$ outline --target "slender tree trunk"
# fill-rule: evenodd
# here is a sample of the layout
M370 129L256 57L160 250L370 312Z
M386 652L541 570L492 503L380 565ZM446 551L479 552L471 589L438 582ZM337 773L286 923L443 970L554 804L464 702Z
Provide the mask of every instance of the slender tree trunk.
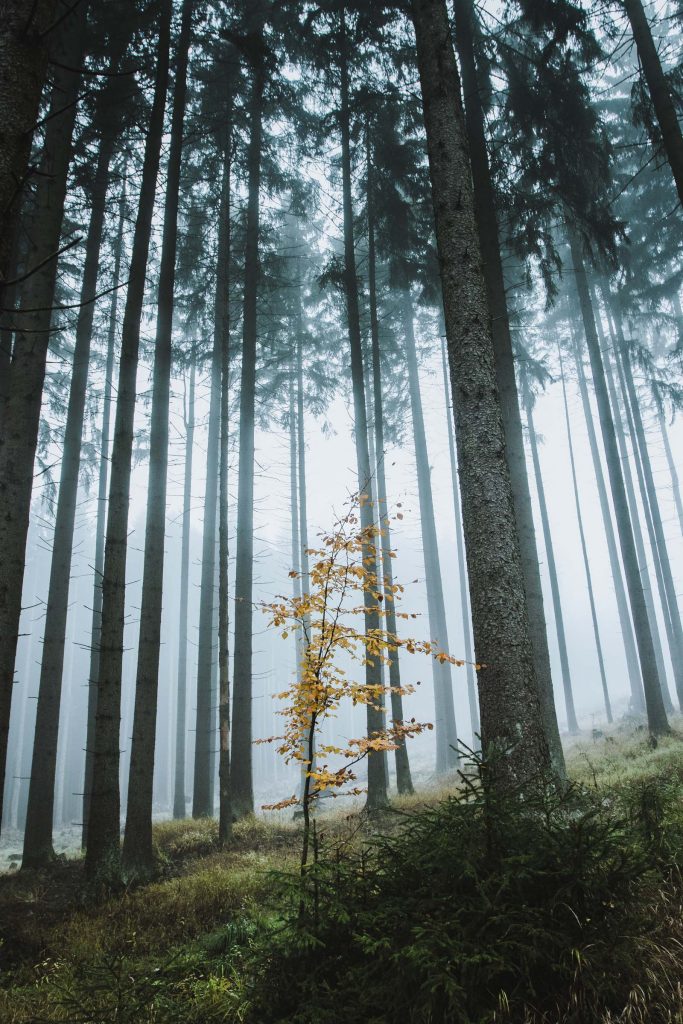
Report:
M599 315L595 321L601 348L607 385L612 405L616 433L624 475L624 480L633 528L636 551L641 572L642 585L652 634L659 677L663 687L662 693L667 713L672 712L673 708L666 683L666 670L651 586L647 557L641 528L640 513L637 502L621 409L612 371L609 354ZM662 584L659 564L657 560L650 512L635 435L626 398L625 386L621 385L625 408L647 528L650 537L664 615L668 618L668 608Z
M571 226L569 232L573 268L589 354L611 489L623 562L633 619L650 731L655 736L670 731L664 705L652 638L638 565L637 556L613 421L588 284L579 241Z
M57 252L59 248L68 173L72 155L72 140L81 75L67 68L79 68L82 58L87 5L84 1L61 26L59 43L55 45L54 56L60 63L55 67L49 116L47 120L40 177L36 189L29 233L31 240L26 261L32 275L23 283L21 307L15 314L17 322L7 397L4 404L3 429L0 435L0 638L0 821L1 815L15 660L21 610L21 595L33 480L33 469L38 436L42 393L45 374L57 269ZM5 208L0 204L0 217L5 216ZM10 205L14 202L10 193L7 198Z
M2 23L0 27L0 169L0 309L5 307L4 283L12 276L11 252L24 187L31 170L29 164L33 134L38 118L40 101L47 71L48 49L54 39L50 29L55 13L56 3L52 0L5 0L2 6Z
M645 11L641 0L623 0L623 4L632 29L639 59L662 135L662 141L671 169L680 200L683 203L683 137L672 93L663 70Z
M562 385L564 412L572 478L573 491L585 573L597 656L604 702L608 723L612 724L613 718L604 661L592 581L592 576L585 535L576 470L573 442L563 363L561 350L558 345L558 352L560 367L560 377Z
M634 381L630 356L627 343L624 337L618 312L614 310L613 315L617 339L615 354L624 389L624 399L633 428L634 450L638 453L642 472L644 492L642 496L643 506L649 509L650 520L648 525L655 566L659 565L660 599L664 611L675 683L679 703L683 709L683 632L675 584L673 578L666 539L664 533L658 497L653 475L645 431ZM664 676L661 685L666 685Z
M232 792L234 814L239 818L253 813L252 709L253 535L256 364L257 344L257 301L260 277L259 250L260 218L260 190L263 135L263 109L266 74L264 56L261 51L254 56L250 113L250 134L247 158L248 193L244 281L243 340L240 405L240 437L237 524L236 536L235 621L233 677ZM266 4L261 0L254 5L251 25L254 38L262 45L266 16Z
M600 455L583 363L577 338L573 332L573 323L570 316L570 329L579 387L587 430L606 541L620 624L620 629L625 651L627 669L631 692L631 707L636 712L645 711L644 694L640 675L636 645L617 546L612 517Z
M409 292L405 291L402 298L403 327L415 450L420 511L420 522L425 570L430 637L444 651L449 652L447 625L429 462L414 335L412 302ZM459 762L450 663L432 659L432 671L435 700L436 770L441 773L457 767Z
M112 458L102 591L101 638L96 717L93 741L93 775L85 869L92 875L102 873L117 877L120 866L120 801L119 778L122 669L125 613L126 569L131 470L140 332L157 179L159 168L169 70L170 27L172 14L172 0L164 0L160 15L154 97L146 139L139 202L134 234L128 289L122 331L117 401Z
M216 287L214 302L214 329L211 365L211 389L207 451L199 626L197 675L197 697L193 799L192 813L195 818L211 816L213 812L212 752L214 740L213 689L214 614L216 602L216 563L217 535L216 524L220 467L221 400L221 378L222 356L228 316L229 204L229 133L226 122L220 143L223 160L217 248ZM230 96L228 117L232 116L232 100Z
M188 610L191 518L192 514L192 480L195 414L196 350L193 342L191 357L188 402L185 422L186 432L183 514L181 560L180 601L178 631L179 638L178 659L176 734L173 810L173 818L180 819L186 816L185 773L186 749Z
M384 418L378 309L377 300L373 154L368 133L367 158L368 272L373 383L374 422L376 449L377 485L377 516L381 529L381 585L383 594L393 595L393 571L391 551L391 538L385 468ZM404 716L398 650L391 650L389 654L389 677L391 716L394 723L403 722ZM413 789L407 746L404 739L395 749L395 762L397 790L400 795L412 793ZM384 596L384 610L387 632L397 635L397 621L394 601Z
M491 776L504 789L530 785L551 771L551 760L535 671L524 578L495 370L491 325L475 219L470 166L458 77L445 0L412 0L412 12L423 103L449 355L476 656L483 667L478 675L484 757L503 750Z
M226 844L231 835L233 815L232 811L230 733L229 633L229 523L228 519L229 435L230 304L225 304L225 317L222 332L221 361L221 424L220 449L219 538L219 608L218 627L219 709L219 839L222 844ZM231 141L228 137L227 170L227 205L226 218L228 234L227 245L227 264L229 285L230 247L230 201Z
M158 683L160 653L166 522L170 389L172 365L172 336L181 164L186 100L188 56L191 37L193 3L189 0L183 0L181 25L175 58L175 78L157 306L157 325L154 362L145 543L134 712L126 823L123 847L124 862L129 869L149 870L153 867L152 824L154 762L156 738Z
M568 728L571 734L578 734L579 728L575 711L564 623L554 551L538 449L538 444L533 417L531 394L527 385L524 389L524 400L532 459L541 518L557 634Z
M455 0L456 43L462 71L466 128L472 171L474 210L478 230L494 351L494 362L505 436L506 458L509 468L523 570L536 677L547 736L556 773L563 778L566 772L556 713L541 577L513 353L494 189L488 156L481 84L476 62L474 41L475 15L473 0Z
M664 447L667 463L671 479L674 501L678 518L681 535L683 536L683 503L681 497L681 492L679 478L675 463L673 457L668 432L663 413L660 408L657 416Z
M346 28L346 9L342 2L340 13L341 24L340 73L341 80L339 121L341 130L344 252L344 279L351 362L351 378L353 395L355 436L361 527L364 531L371 529L373 522L373 510L366 496L371 482L371 469L369 453L357 269L355 257L351 154L351 118L349 102L348 42ZM373 814L388 804L383 759L370 752L368 756L368 783L366 809ZM366 635L379 628L378 604L369 591L364 591L364 622ZM367 706L367 733L370 738L383 730L383 713L379 704ZM366 685L378 692L381 685L381 668L378 660L367 658L366 663ZM375 556L374 550L367 545L362 557L370 565Z
M89 673L83 801L83 814L82 847L86 847L92 785L93 752L100 651L102 596L102 580L104 562L111 414L114 362L116 343L121 267L124 244L123 236L126 216L126 171L124 167L122 188L119 204L119 216L114 252L114 270L112 282L113 291L110 309L103 400L96 525L95 534L95 554Z
M448 367L445 335L442 335L441 344L444 391L447 410L447 423L456 533L456 543L459 572L460 598L467 678L468 698L472 736L473 750L479 749L480 723L476 676L473 658L471 631L471 620L468 587L467 569L465 557L460 498L458 482L452 408L448 376Z
M82 438L97 283L111 161L115 143L115 135L105 135L100 147L91 203L91 215L87 241L73 361L59 485L47 603L26 826L24 837L23 866L37 868L53 860L52 831L55 778L65 645L76 507L77 502Z

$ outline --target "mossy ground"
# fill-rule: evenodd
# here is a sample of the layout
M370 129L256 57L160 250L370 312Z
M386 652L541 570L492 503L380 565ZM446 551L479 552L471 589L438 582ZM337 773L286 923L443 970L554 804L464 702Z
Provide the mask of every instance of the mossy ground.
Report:
M0 876L0 1020L5 1024L37 1024L42 1021L102 1024L251 1021L249 961L244 955L254 936L277 925L278 909L272 898L275 875L297 874L300 826L257 818L236 824L230 848L219 850L216 823L207 821L166 822L155 827L160 873L155 881L112 895L87 889L80 860L57 863L49 872ZM652 824L651 855L667 865L639 890L643 917L650 921L646 942L633 947L634 971L622 1009L605 1014L604 1021L683 1023L683 909L676 847L683 841L683 743L677 734L651 747L644 732L624 727L603 738L577 740L569 752L570 775L606 803ZM398 812L370 826L356 814L327 815L320 821L325 843L345 843L357 852L371 832L392 830L398 821L436 805L458 785L455 779L449 785L394 802Z

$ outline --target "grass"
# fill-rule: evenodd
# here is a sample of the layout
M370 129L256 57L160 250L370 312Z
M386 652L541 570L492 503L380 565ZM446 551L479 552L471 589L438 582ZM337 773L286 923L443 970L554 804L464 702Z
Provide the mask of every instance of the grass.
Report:
M94 896L85 888L80 860L59 864L49 873L0 877L0 1018L3 1024L38 1024L42 1022L159 1024L254 1021L253 973L271 971L273 954L263 955L263 943L283 928L275 878L297 873L300 825L256 818L236 824L230 849L219 850L215 821L171 821L154 826L161 875L156 880L113 897ZM635 973L622 1005L604 1011L603 1024L674 1024L683 1020L683 903L677 857L683 840L683 751L678 737L663 739L653 750L642 733L617 729L608 737L576 743L569 753L570 776L645 832L654 865L638 888L639 916L649 922L634 954ZM341 812L321 819L322 839L330 848L342 842L352 854L364 846L368 833L359 816ZM397 814L384 817L379 830L389 832L407 816L422 817L449 795L454 784L396 801ZM577 960L576 973L589 969ZM502 1011L490 1020L508 1020ZM320 1024L332 1024L332 1018L320 1017Z

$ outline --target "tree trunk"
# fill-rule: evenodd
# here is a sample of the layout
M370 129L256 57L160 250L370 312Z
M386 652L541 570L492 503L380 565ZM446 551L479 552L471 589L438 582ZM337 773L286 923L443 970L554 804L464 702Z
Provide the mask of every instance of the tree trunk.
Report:
M5 0L2 6L2 24L0 28L0 300L0 308L5 309L4 283L12 277L12 243L16 235L16 229L24 186L30 174L29 164L33 134L38 119L40 102L47 71L48 50L54 37L50 29L55 13L56 3L51 0Z
M471 620L468 589L467 567L465 557L460 498L457 473L455 442L453 424L453 413L449 391L448 368L445 335L442 335L441 344L444 391L446 404L449 452L455 519L457 555L458 559L461 611L466 664L468 695L473 750L479 749L480 723L476 676L473 659L471 631Z
M219 716L219 839L222 845L229 840L232 830L232 811L230 733L229 635L229 523L228 519L229 433L230 310L228 301L224 306L225 315L221 333L221 411L219 521L219 613L218 618ZM228 235L226 249L226 267L229 286L230 238L231 141L229 135L226 161L227 185L227 201L226 220Z
M220 471L221 395L222 354L228 314L229 193L229 134L226 121L220 141L223 162L219 216L215 295L214 300L214 329L211 368L211 384L204 507L204 518L198 647L196 724L192 815L196 818L211 816L213 812L212 752L214 740L213 689L214 613L216 601L216 560L218 483ZM232 114L230 97L228 118Z
M82 58L87 5L84 1L61 26L59 42L55 47L54 56L59 62L55 69L40 175L36 188L29 232L30 242L26 265L33 271L23 285L21 307L15 314L17 321L8 392L3 411L3 430L0 436L0 634L2 641L0 648L0 816L1 820L11 701L21 606L22 585L43 385L45 375L57 270L57 252L59 248L68 173L72 154L72 140L81 75L67 68L79 68Z
M351 154L351 121L349 98L348 46L345 6L342 2L340 14L340 122L343 206L344 258L344 280L351 363L351 376L354 410L354 421L361 527L364 531L372 529L373 511L370 503L366 498L371 481L371 469L369 453L357 269L355 257ZM368 759L368 783L366 809L372 814L388 804L383 758L369 752ZM364 592L364 626L366 635L379 628L378 604L367 588ZM367 708L367 735L371 737L381 732L384 724L381 706L369 704ZM367 658L365 679L368 689L381 687L381 667L378 660ZM371 564L375 556L371 548L367 545L363 553L364 564Z
M253 813L252 706L253 541L256 361L257 345L257 301L260 277L259 243L260 225L260 192L263 128L263 110L266 73L263 51L254 54L250 117L250 134L247 159L248 195L244 277L243 344L240 401L240 434L237 525L236 534L235 621L233 677L232 782L233 812L238 819ZM259 0L252 15L252 35L263 47L266 10L263 0Z
M662 141L671 169L680 200L683 204L683 138L672 93L664 73L641 0L622 0L632 29L639 59L662 135Z
M97 168L91 197L91 214L87 240L74 351L57 504L41 664L41 668L22 866L36 868L44 866L53 859L52 832L56 763L74 532L88 375L97 283L111 161L116 140L114 135L105 135L100 145Z
M416 461L422 544L424 558L430 638L444 651L449 653L448 633L431 482L431 473L427 446L414 335L412 302L409 292L405 291L402 298L403 329ZM445 772L459 765L451 670L450 664L433 658L432 671L435 701L436 772Z
M479 236L494 352L494 361L505 436L506 458L509 468L527 600L536 678L550 751L557 774L563 778L566 772L557 719L537 543L527 466L503 268L494 189L488 155L480 76L477 67L474 42L475 16L473 0L455 0L455 37L462 71L466 129L471 163L474 198L474 210Z
M557 634L568 728L570 734L577 734L579 730L574 704L564 623L554 551L538 449L538 444L533 417L533 407L531 395L527 385L524 389L524 400L532 459L540 511Z
M170 387L172 366L172 336L181 164L186 100L188 56L191 36L193 6L191 0L183 0L181 25L175 58L175 78L157 306L157 323L153 380L145 541L133 731L132 736L126 823L123 847L124 864L130 869L149 871L153 868L152 823L154 761L155 752L166 525Z
M423 103L449 355L476 656L484 666L478 675L484 757L496 757L491 776L505 790L533 784L551 771L551 760L535 672L524 578L495 370L491 325L475 219L469 159L458 77L445 0L412 0L412 10Z
M568 227L575 280L588 348L615 513L624 569L632 613L650 732L655 736L668 733L669 727L663 702L652 637L638 564L632 525L629 513L621 465L593 311L580 244L573 228Z
M140 332L157 179L159 168L169 70L170 27L172 14L172 0L164 0L160 15L154 97L146 139L140 192L122 333L103 576L100 657L96 717L93 744L93 776L85 870L90 874L109 874L117 878L120 868L120 799L119 782L122 667L125 615L126 569L131 470Z
M573 332L573 322L570 315L570 330L579 387L587 430L607 546L611 572L614 585L622 639L624 646L631 693L631 705L633 710L638 713L645 710L644 697L632 624L618 552L612 517L597 439L582 358L577 338Z
M642 497L644 507L649 509L650 520L648 524L651 545L656 568L659 567L660 598L664 612L675 683L679 704L683 709L683 632L675 584L673 578L666 539L664 533L659 502L653 475L645 431L634 381L629 350L616 309L613 315L618 345L614 349L624 389L624 399L633 428L634 449L639 454L644 490ZM666 686L664 676L661 685Z
M602 646L600 635L589 560L583 522L577 478L572 434L562 356L561 350L558 345L558 351L567 437L568 443L573 489L582 554L586 579L597 656L604 702L608 723L612 724L613 718L604 662Z
M368 273L373 384L374 422L376 450L377 496L377 519L381 529L381 572L379 576L383 593L393 595L393 570L391 552L391 538L385 468L384 418L377 297L373 163L373 155L368 132L367 155ZM389 655L389 678L391 713L393 722L402 722L404 718L398 650L390 650ZM404 739L395 749L396 784L399 795L413 793L413 788L407 747ZM395 602L384 598L384 611L387 631L394 635L398 633Z
M639 508L637 503L621 409L616 389L606 342L599 316L596 323L604 363L606 380L611 401L625 484L633 528L636 551L641 572L642 585L652 634L659 677L663 687L662 693L667 713L673 712L673 708L666 683L666 670L651 586L647 557L642 533ZM650 511L636 439L626 395L625 385L622 380L622 392L639 484L644 514L652 548L663 611L668 624L668 608L657 557ZM670 635L670 623L667 633Z
M671 478L672 490L681 534L683 537L683 503L681 499L681 494L679 478L675 463L673 457L668 432L663 413L660 408L658 411L658 421L663 442L668 467Z
M181 558L180 599L178 632L179 637L178 658L176 738L174 783L173 816L178 820L186 817L185 775L186 749L188 612L189 582L190 541L192 507L192 476L195 415L196 349L193 341L191 357L188 402L185 424L186 428L183 515Z
M102 598L102 581L104 562L111 414L114 361L118 318L119 290L124 241L123 235L126 217L126 168L124 165L122 190L119 202L119 216L114 252L114 270L112 282L113 291L110 309L103 400L96 525L95 534L95 555L88 694L83 802L82 847L86 848L92 786L93 753L100 651Z

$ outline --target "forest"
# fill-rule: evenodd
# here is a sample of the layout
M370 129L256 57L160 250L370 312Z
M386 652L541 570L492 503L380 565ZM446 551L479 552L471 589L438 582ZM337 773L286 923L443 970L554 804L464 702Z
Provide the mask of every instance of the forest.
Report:
M506 1024L683 1024L683 493L683 133L683 3L666 0L5 0L0 1L0 1020L9 1024Z

